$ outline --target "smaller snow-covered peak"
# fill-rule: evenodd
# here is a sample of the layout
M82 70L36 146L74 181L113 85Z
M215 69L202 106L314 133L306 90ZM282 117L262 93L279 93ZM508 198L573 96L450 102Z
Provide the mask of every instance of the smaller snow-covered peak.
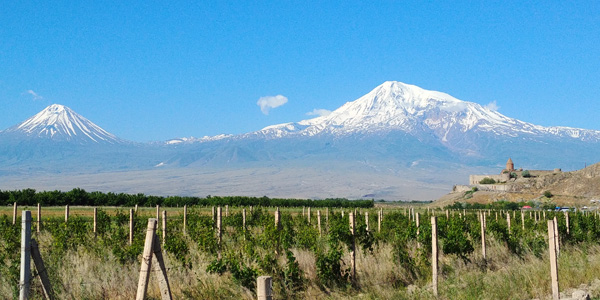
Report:
M171 139L166 141L165 144L169 145L188 144L202 142L206 142L220 140L232 137L234 135L228 134L218 134L220 135L212 136L206 136L199 138L191 137L187 137Z
M109 133L95 124L64 105L56 104L52 104L37 114L21 123L4 131L6 133L23 135L30 137L44 138L59 141L67 141L81 143L108 143L112 144L125 142L124 141Z

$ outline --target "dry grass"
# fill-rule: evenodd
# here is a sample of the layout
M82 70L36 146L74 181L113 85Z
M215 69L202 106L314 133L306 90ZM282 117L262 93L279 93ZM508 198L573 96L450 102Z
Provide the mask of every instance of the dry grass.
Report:
M507 253L506 249L497 244L491 246L488 251L489 259L484 262L480 255L474 255L468 263L454 257L442 257L440 265L442 275L439 288L441 299L548 299L551 293L550 289L548 259L527 255L521 258ZM315 258L310 252L303 250L293 251L309 282L307 289L302 293L301 298L308 299L433 299L430 285L425 282L415 285L394 287L394 283L402 282L407 279L404 271L393 262L391 247L386 245L376 250L375 255L357 253L358 287L327 290L322 290L316 282ZM131 299L135 297L139 270L139 263L123 266L110 257L99 258L91 253L70 251L64 256L61 264L49 266L54 273L52 282L59 293L61 299ZM193 248L193 270L182 268L169 263L176 260L172 257L167 256L167 267L174 299L254 299L254 295L248 290L234 283L228 273L221 276L204 272L210 259ZM589 247L565 247L559 258L559 274L561 290L578 287L582 283L591 283L600 273L600 245ZM159 291L155 279L151 275L148 293L149 299L160 299ZM11 299L6 295L11 295L10 287L3 283L0 290L5 299ZM39 290L37 281L33 288ZM45 237L39 237L42 243Z
M538 258L532 254L526 254L520 257L510 253L504 245L489 237L486 261L482 258L478 243L468 261L449 255L440 255L439 299L548 299L551 294L547 253ZM434 299L430 284L430 274L426 270L417 278L412 276L394 260L392 245L382 244L371 253L357 252L357 279L354 286L326 289L319 285L315 263L316 259L313 252L300 249L291 249L307 281L306 289L298 297L305 299ZM106 257L84 251L84 246L78 251L67 251L63 257L45 260L51 274L51 280L61 299L131 299L135 297L140 266L137 261L129 265L122 265L108 250ZM182 267L175 257L167 255L168 274L174 299L255 299L254 293L233 282L232 274L226 273L222 275L210 274L205 271L213 257L203 253L191 241L189 245L192 269ZM559 258L559 275L561 292L584 284L589 284L600 276L600 245L581 245L577 246L563 246ZM49 233L33 234L42 249L42 256L46 259L50 257L52 239ZM6 282L6 278L0 278L0 299L12 299L12 283ZM160 299L155 277L151 275L148 299ZM34 288L39 298L39 284L35 280ZM343 259L347 266L350 257L346 255ZM285 259L280 256L279 263L284 265ZM416 249L416 244L410 244L411 249ZM279 294L274 299L283 299ZM152 207L148 213L156 212Z

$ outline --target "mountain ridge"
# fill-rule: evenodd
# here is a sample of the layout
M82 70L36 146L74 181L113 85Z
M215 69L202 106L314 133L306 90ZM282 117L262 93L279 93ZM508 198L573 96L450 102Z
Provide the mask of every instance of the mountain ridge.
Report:
M8 188L33 186L51 189L82 183L86 189L130 191L156 190L160 186L171 192L178 190L200 196L203 191L223 195L278 196L295 195L307 198L339 197L360 198L366 195L373 198L395 200L431 200L456 184L468 182L468 175L492 171L511 157L525 169L580 169L584 164L600 161L600 131L563 127L544 127L513 119L475 103L463 101L444 93L425 90L415 86L392 81L384 83L358 99L346 103L329 115L302 121L269 126L257 131L236 135L221 135L198 138L176 138L164 142L135 143L122 140L111 134L100 139L90 133L96 125L82 117L61 123L60 112L56 111L33 117L0 133L0 174L21 174L16 176L2 176L0 188ZM131 176L143 176L144 180L133 180ZM73 112L62 119L79 116ZM106 131L97 130L99 137ZM71 110L63 106L62 112ZM84 138L84 143L74 138Z

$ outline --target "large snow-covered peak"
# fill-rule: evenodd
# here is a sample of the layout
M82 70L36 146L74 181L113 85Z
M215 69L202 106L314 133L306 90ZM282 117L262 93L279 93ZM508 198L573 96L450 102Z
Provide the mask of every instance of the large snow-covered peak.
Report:
M108 143L112 144L125 142L67 107L59 104L52 104L37 114L28 119L23 122L4 131L4 133L15 135L20 135L32 138L42 138L60 141L65 141L81 143Z
M293 135L313 136L319 134L347 135L357 133L366 134L375 132L400 130L412 135L433 135L438 137L441 142L447 142L452 137L457 138L464 133L476 131L514 137L522 134L545 135L558 135L581 139L583 138L600 140L600 132L580 129L556 127L544 127L510 118L479 104L460 100L445 93L423 89L417 86L395 81L387 81L356 100L348 102L328 115L298 122L275 125L266 127L257 133L272 138Z

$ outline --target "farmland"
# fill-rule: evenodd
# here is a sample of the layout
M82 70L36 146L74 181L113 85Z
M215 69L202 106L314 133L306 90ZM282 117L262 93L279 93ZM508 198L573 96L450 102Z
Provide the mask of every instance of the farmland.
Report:
M222 226L217 224L219 210L210 206L189 206L185 215L183 207L160 207L159 224L162 223L162 211L166 210L165 230L159 225L158 235L164 251L168 277L174 299L256 298L256 277L263 275L272 276L275 299L337 299L341 298L394 299L433 299L432 280L432 241L431 216L436 216L439 244L438 281L439 299L518 299L547 298L551 296L548 248L547 221L556 217L560 240L559 273L561 291L593 282L600 270L600 224L595 213L571 213L567 232L566 214L538 211L521 215L521 211L477 210L453 210L401 207L350 208L300 207L279 208L279 223L275 224L277 207L225 206L221 206ZM20 235L20 210L32 210L32 230L47 269L53 292L60 299L130 299L135 297L148 218L156 218L156 207L138 207L131 220L133 236L129 244L130 211L135 207L97 207L95 228L92 207L69 207L69 217L65 222L65 207L42 207L40 229L37 233L36 206L20 207L16 223L12 225L12 207L2 207L0 221L0 258L4 262L0 267L0 295L7 299L18 296ZM41 287L34 268L30 299L41 299ZM159 289L152 275L147 295L151 299L160 298ZM481 215L485 215L486 253L484 258L481 239ZM350 226L351 213L355 222L353 235ZM384 215L379 225L379 212ZM353 269L352 255L356 262Z

